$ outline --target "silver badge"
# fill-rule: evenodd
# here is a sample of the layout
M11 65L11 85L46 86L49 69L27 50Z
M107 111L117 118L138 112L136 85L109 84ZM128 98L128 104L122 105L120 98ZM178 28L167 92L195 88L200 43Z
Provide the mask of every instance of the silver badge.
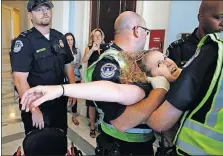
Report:
M23 46L23 42L21 40L17 40L15 43L13 51L16 53L18 53L21 49Z
M105 79L109 79L113 77L115 74L115 70L117 70L117 66L111 63L108 63L104 64L101 68L101 77Z

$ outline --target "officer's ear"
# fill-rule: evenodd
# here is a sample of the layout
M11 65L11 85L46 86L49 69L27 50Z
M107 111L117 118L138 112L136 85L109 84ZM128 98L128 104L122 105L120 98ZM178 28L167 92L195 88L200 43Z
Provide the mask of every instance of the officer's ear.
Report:
M203 20L203 15L202 14L198 14L197 17L200 24Z
M138 25L137 27L136 25L133 29L133 34L137 39L139 36Z
M28 12L28 16L31 21L32 21L32 17L33 19L32 14L31 12L30 12Z

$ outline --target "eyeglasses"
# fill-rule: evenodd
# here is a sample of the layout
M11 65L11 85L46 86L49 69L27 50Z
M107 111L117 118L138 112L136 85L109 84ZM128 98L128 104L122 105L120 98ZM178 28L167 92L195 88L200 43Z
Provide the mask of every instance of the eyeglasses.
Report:
M140 26L135 26L134 25L133 30L137 27L139 27L145 30L147 36L149 34L150 30L147 28Z

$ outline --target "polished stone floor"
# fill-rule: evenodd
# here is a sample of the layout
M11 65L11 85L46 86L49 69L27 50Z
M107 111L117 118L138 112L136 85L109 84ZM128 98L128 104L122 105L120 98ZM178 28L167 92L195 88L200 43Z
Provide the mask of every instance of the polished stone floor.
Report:
M22 142L24 138L24 131L23 124L21 120L19 108L18 104L13 104L5 106L3 104L2 109L2 155L11 155L16 151L19 146L22 146ZM74 143L76 147L82 151L84 155L94 155L94 149L96 145L96 139L89 136L89 131L90 131L88 119L82 116L78 116L77 119L79 120L80 124L79 126L75 126L72 122L71 118L71 114L68 113L68 145L70 146L72 141ZM156 149L155 145L153 149Z
M12 104L14 105L3 106L2 109L2 155L11 155L16 151L18 147L22 145L22 142L24 138L24 131L23 124L20 117L20 112L18 106L18 104ZM81 125L77 126L76 126L72 123L71 118L71 114L68 113L68 143L69 147L71 145L71 141L74 142L75 146L82 151L84 155L93 155L94 153L94 147L96 146L96 142L95 139L91 138L89 135L89 125L88 127L89 120L82 116L77 117Z

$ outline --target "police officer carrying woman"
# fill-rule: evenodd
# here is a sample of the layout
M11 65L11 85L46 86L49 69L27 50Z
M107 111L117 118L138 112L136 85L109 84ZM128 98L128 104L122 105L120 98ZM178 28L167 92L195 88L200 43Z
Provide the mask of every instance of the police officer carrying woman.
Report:
M53 4L47 0L30 0L27 5L28 14L32 22L34 27L27 31L23 32L12 42L10 55L12 71L13 72L14 82L20 98L21 98L25 91L29 89L38 85L49 85L64 84L65 77L67 77L70 83L75 83L74 71L70 63L73 61L73 57L69 47L65 38L63 34L53 29L50 29L51 15L51 8L53 8ZM21 111L22 122L23 120L26 135L30 132L37 128L49 127L50 128L58 128L62 130L66 135L67 131L67 97L62 97L46 102L47 104L35 109L30 112Z

